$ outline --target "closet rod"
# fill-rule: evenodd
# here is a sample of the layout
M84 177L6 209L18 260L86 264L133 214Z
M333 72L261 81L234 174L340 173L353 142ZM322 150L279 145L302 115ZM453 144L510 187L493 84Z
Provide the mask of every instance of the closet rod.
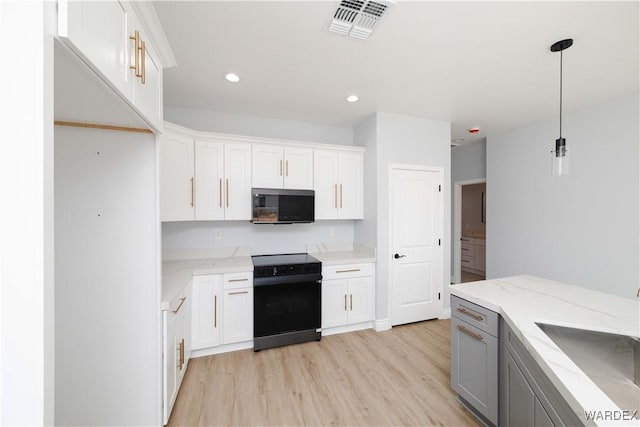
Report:
M150 129L142 128L129 127L108 125L87 123L65 121L61 121L55 120L53 125L75 127L90 128L108 130L121 131L141 133L145 133L154 134Z

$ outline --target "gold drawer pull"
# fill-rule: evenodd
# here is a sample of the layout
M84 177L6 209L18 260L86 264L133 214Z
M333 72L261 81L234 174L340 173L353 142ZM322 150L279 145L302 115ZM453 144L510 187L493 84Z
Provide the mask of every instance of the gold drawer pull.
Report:
M457 311L467 316L474 318L475 320L482 321L483 319L484 318L480 315L475 314L470 312L463 308L459 307L458 306Z
M353 311L353 297L351 293L350 296L350 311Z
M181 301L177 308L171 312L174 314L174 315L178 313L178 312L181 308L186 299L186 297L182 297L184 298L181 298Z
M247 294L250 292L248 291L240 291L238 292L230 292L229 295L234 295Z
M336 270L336 273L342 273L357 272L362 271L358 268L356 269L340 270Z
M457 328L458 330L467 335L477 340L482 341L483 339L483 337L479 334L472 332L465 328L464 326L458 325Z
M191 199L190 206L193 207L194 205L194 177L192 177L190 178L191 186Z
M344 310L347 311L347 294L345 294L344 297Z
M214 295L214 328L217 328L217 295Z
M239 279L231 279L227 281L229 282L237 282L248 281L248 278L241 278Z

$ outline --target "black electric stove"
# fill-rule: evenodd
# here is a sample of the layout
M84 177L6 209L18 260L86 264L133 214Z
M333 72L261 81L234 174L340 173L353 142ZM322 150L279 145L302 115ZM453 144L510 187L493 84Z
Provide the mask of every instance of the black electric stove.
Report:
M298 253L296 254L284 254L252 256L254 267L254 350L258 351L263 349L285 345L310 341L319 341L321 337L321 262L309 254Z

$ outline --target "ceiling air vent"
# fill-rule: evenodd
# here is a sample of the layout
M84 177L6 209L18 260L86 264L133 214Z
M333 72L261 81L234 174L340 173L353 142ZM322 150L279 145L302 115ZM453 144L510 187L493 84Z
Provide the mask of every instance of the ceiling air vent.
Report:
M329 25L328 30L335 33L360 39L367 39L386 12L389 6L396 2L393 0L379 0L375 1L369 0L342 0L338 6L333 16Z

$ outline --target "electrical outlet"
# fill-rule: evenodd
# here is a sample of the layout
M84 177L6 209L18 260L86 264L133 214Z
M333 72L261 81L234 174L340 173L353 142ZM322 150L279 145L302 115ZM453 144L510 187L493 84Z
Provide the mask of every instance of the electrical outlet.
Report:
M214 232L214 237L216 240L220 240L222 237L222 233L221 229L215 229Z
M335 236L335 227L331 226L329 228L329 236Z

